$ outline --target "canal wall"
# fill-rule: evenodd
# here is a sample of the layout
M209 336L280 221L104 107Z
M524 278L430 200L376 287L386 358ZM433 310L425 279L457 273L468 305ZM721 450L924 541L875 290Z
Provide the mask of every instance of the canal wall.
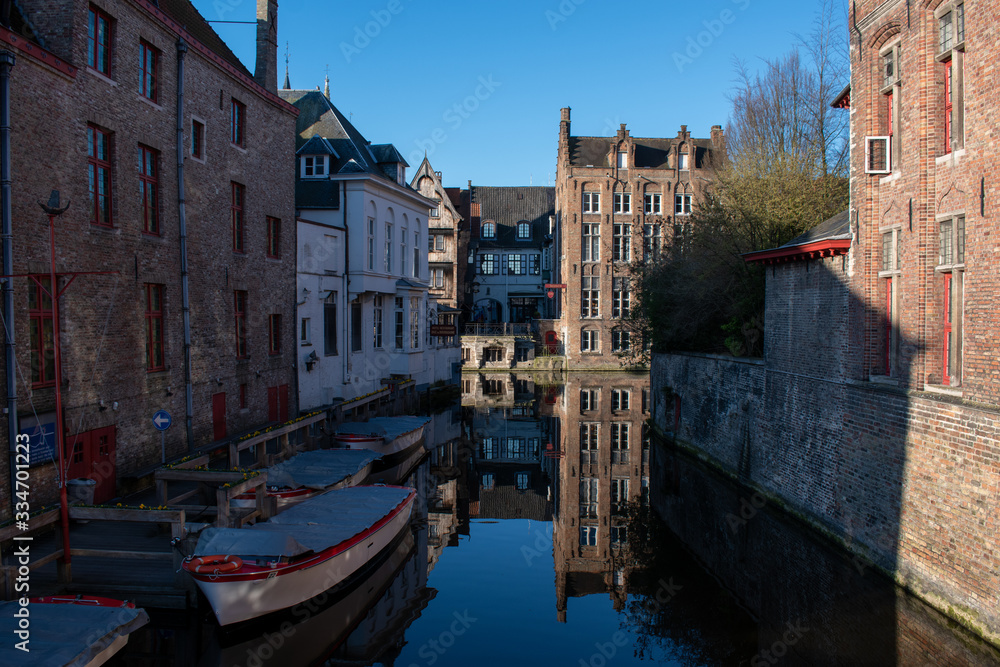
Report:
M805 375L782 369L780 363L691 354L655 355L650 369L655 427L687 450L812 526L954 619L1000 646L1000 460L1000 412L947 396L852 380L836 375Z

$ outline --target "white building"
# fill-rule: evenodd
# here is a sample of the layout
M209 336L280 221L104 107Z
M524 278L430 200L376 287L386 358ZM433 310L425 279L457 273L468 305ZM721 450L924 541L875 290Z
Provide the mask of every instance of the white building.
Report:
M428 297L427 222L433 202L414 191L406 182L406 162L392 144L371 145L322 92L284 89L279 94L299 109L296 140L298 261L297 282L299 400L303 410L364 396L402 379L413 379L418 389L439 380L449 380L460 355L458 348L441 346L430 335L429 323L436 322L436 306Z

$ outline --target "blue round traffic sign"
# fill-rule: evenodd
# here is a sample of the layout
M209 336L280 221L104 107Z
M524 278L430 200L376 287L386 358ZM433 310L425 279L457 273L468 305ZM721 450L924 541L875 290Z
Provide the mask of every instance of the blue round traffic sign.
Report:
M171 426L172 420L170 413L161 409L155 413L152 419L155 428L161 431L165 431Z

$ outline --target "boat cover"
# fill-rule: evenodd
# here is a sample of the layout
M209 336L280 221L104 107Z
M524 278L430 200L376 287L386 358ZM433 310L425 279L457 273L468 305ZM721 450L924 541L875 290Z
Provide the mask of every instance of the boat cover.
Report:
M383 437L387 443L400 436L422 427L430 422L430 418L401 416L402 417L381 417L373 418L365 422L345 422L338 427L337 432L345 434L370 435L378 435Z
M332 486L357 473L382 455L365 449L355 450L318 450L301 453L288 460L268 469L268 486L294 488L304 487L312 489L322 490Z
M208 528L200 535L194 555L224 554L245 557L291 557L310 551L318 552L342 542L370 528L405 500L411 491L406 488L374 486L359 486L330 491L294 506L267 521L244 529L224 528Z
M81 667L88 664L119 637L130 633L150 622L144 609L118 608L51 603L30 603L28 607L30 627L29 653L14 647L20 640L16 634L19 619L14 615L20 607L17 601L0 603L0 632L4 638L0 645L0 665L64 665L72 667Z

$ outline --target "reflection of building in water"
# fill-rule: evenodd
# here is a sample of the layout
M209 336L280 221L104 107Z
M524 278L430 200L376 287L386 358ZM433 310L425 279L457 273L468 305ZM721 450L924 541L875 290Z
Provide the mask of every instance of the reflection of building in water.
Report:
M543 454L557 429L550 417L540 415L537 398L540 390L536 376L504 373L495 373L463 378L463 404L466 408L470 450L473 460L470 470L470 515L474 517L502 519L527 518L544 521L552 520L552 498L550 489L551 471Z
M559 621L565 621L567 598L609 591L618 609L623 603L629 567L626 563L628 502L648 501L649 437L645 422L649 415L649 374L601 373L569 375L555 412L561 416L562 437L558 449L559 464L554 532L554 551Z
M441 553L446 546L458 546L459 535L468 535L469 507L468 480L469 458L465 453L467 447L462 434L461 411L456 409L433 416L434 437L426 444L430 450L430 484L427 490L428 508L427 525L428 559L428 573L434 568Z

